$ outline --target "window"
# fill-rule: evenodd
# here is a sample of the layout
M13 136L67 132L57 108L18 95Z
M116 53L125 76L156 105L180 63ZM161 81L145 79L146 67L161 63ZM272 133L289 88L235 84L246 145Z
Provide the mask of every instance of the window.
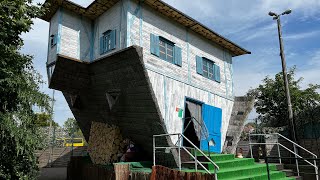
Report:
M182 59L181 52L181 48L177 46L172 42L162 37L157 36L153 34L150 34L150 53L166 61L179 66L182 66Z
M213 80L217 82L221 82L220 77L220 68L217 64L210 60L206 58L202 57L196 56L196 69L197 73L209 79Z
M159 40L159 44L160 58L171 63L174 63L174 52L173 54L174 44L171 42L170 42L163 38L160 38Z
M208 78L214 80L214 73L213 75L214 71L213 73L214 69L214 62L211 61L205 58L203 58L203 76Z
M57 43L57 35L53 35L55 34L51 35L50 36L50 40L51 48L55 46Z
M100 54L103 54L108 52L114 49L115 49L116 45L116 30L109 30L105 32L104 32L102 36L100 38Z

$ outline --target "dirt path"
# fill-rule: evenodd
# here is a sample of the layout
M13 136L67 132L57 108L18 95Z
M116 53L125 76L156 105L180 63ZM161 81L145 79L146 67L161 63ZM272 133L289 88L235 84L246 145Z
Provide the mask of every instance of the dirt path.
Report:
M40 177L39 175L38 180L66 180L67 178L67 168L65 167L61 167L63 168L41 168L40 171Z

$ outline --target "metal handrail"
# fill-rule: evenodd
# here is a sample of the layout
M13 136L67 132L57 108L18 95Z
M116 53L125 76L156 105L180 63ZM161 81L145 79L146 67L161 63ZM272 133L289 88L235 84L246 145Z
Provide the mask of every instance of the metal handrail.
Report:
M181 137L190 143L193 147L195 149L199 152L214 166L214 172L216 180L217 178L217 170L219 170L219 166L209 158L195 145L186 137L183 134L179 133L174 133L170 134L165 134L153 135L153 165L155 165L155 157L156 149L161 149L166 147L156 147L155 139L156 137L171 136L178 136L179 144L178 142L178 147L174 147L170 146L166 148L174 149L172 148L178 148L179 152L178 151L179 157L179 168L181 171L181 161L180 150L181 148L185 150L195 161L195 165L196 167L198 163L207 173L211 174L211 173L208 169L203 166L201 162L197 160L197 155L193 156L187 149L186 147L182 146L181 145L180 141ZM196 169L197 171L197 168Z
M316 168L318 167L316 166L301 156L297 154L296 154L291 150L285 146L281 144L279 144L279 145L287 150L291 153L296 155L298 157L302 159L307 163Z
M267 159L276 159L280 157L277 157L269 156L267 157L266 155L265 159L267 168L268 179L270 180L270 173L269 164L269 160ZM306 159L302 158L288 157L281 157L281 158L285 159L289 159L302 160L306 160L304 159L310 160L319 161L320 159L316 158L304 158ZM315 174L313 173L303 173L306 174ZM316 176L319 176L319 174L315 173Z
M253 157L252 148L251 146L254 145L262 144L269 145L276 145L278 146L278 150L279 160L281 164L281 158L279 146L283 147L285 149L291 153L295 155L296 158L298 157L302 159L307 163L314 167L315 169L315 174L318 174L318 168L315 159L313 164L305 158L301 157L298 153L296 149L297 146L306 152L307 152L317 159L317 155L316 155L298 144L289 139L282 135L278 133L262 134L253 134L249 133L249 143L251 155L251 159ZM251 143L251 136L265 136L267 135L276 135L277 137L277 142L275 143ZM290 150L290 149L280 143L279 142L279 137L281 137L289 142L293 144L294 151ZM300 176L298 161L297 158L296 160L297 172L298 176ZM317 176L316 175L316 179L319 180L319 177Z
M277 135L283 138L284 139L285 139L293 144L294 144L307 152L312 155L316 157L317 159L317 155L316 155L303 147L300 145L296 143L284 136L279 133L272 133L268 134L249 134L249 136L258 136L273 135Z
M317 155L316 155L303 147L296 143L284 136L278 133L273 133L276 134L281 137L285 139L293 144L296 144L294 145L299 147L310 154L317 158Z
M181 118L185 120L187 119L190 119L189 123L187 125L184 129L182 133L183 135L184 133L187 129L191 122L195 122L193 121L194 119L196 123L201 127L200 132L200 139L202 139L202 135L203 137L204 135L208 145L208 152L210 157L209 140L209 133L207 128L205 124L205 122L204 124L202 120L201 123L194 117L192 116L190 117ZM179 138L176 143L181 140Z

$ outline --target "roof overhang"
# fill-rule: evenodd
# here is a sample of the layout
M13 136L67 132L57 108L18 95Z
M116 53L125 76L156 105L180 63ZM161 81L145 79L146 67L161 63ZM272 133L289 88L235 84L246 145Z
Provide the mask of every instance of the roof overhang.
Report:
M251 52L241 47L235 43L224 37L215 32L204 25L171 6L160 0L144 0L143 2L148 5L162 14L197 33L209 40L213 42L230 51L233 56L237 56L247 54L251 54ZM64 7L63 8L93 20L100 16L102 14L116 4L120 0L96 0L91 3L87 8L83 7L68 0L46 0L45 5L50 4L47 11L41 18L42 19L49 22L52 17L60 7ZM140 0L135 0L138 2Z

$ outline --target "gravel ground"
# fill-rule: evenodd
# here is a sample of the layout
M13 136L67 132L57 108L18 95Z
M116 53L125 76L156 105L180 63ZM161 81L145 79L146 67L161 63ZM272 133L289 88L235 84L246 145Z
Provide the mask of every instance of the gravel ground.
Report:
M39 175L38 180L66 180L67 178L67 168L65 167L61 167L63 168L41 168L40 171L40 177Z

